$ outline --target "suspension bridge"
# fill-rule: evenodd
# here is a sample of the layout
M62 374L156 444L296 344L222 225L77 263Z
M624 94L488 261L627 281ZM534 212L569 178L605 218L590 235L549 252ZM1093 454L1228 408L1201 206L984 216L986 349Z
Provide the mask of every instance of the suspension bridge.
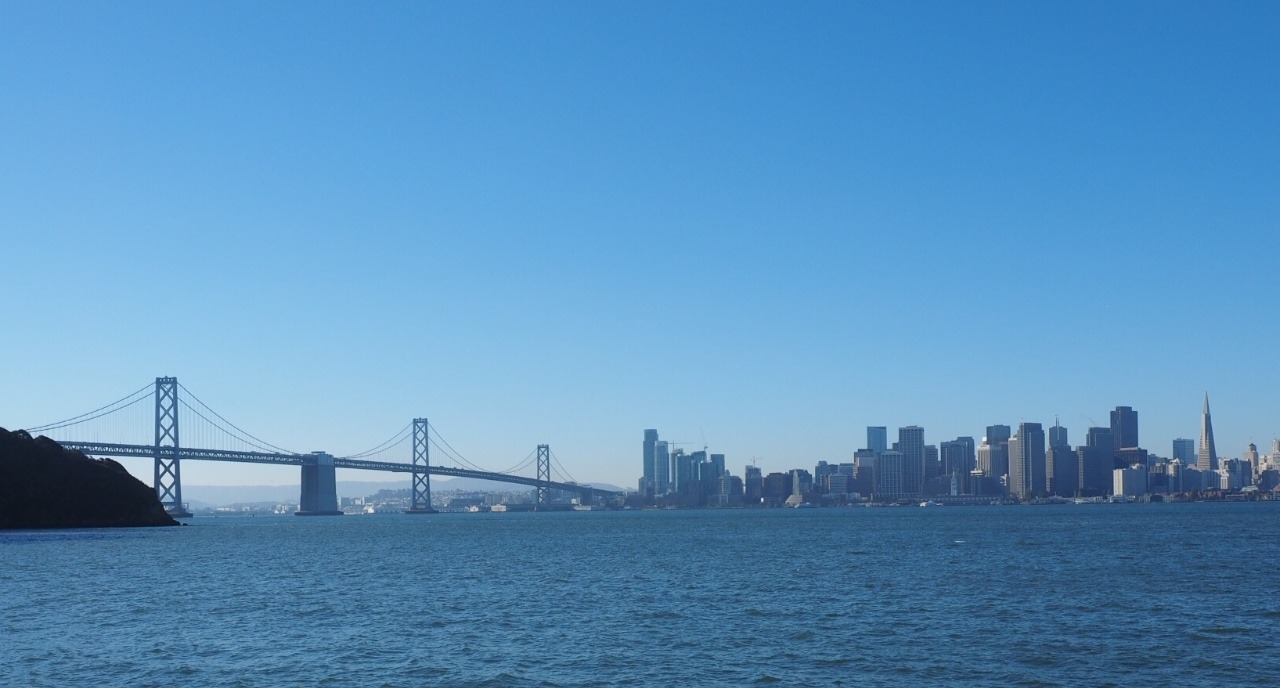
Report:
M585 505L600 497L614 496L618 493L576 483L545 444L540 444L523 461L504 471L488 471L472 463L453 448L425 418L416 418L389 439L366 451L346 456L334 456L325 452L298 453L273 445L239 428L201 401L174 377L161 377L112 403L68 419L28 429L31 434L45 434L65 447L94 456L153 459L154 465L154 489L161 504L175 517L190 517L182 497L181 463L193 460L300 466L301 470L299 515L339 515L335 471L339 468L411 474L411 505L407 513L422 514L437 513L432 506L430 475L480 479L528 486L536 489L536 510L549 509L553 490L576 494ZM152 418L146 411L154 409L154 441L149 444L137 443L138 435ZM432 446L456 466L431 465L430 457ZM193 447L180 444L180 421L185 438L197 438ZM407 453L409 461L393 460ZM141 403L154 398L154 407ZM532 468L533 476L519 474Z

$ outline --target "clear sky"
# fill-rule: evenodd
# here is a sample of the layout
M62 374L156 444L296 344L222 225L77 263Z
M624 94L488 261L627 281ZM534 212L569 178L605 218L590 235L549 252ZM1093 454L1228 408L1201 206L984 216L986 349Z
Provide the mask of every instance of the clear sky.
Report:
M1250 440L1265 450L1280 427L1280 285L1280 4L1272 2L711 2L377 3L9 2L0 7L0 291L5 301L0 427L33 426L83 413L169 374L242 428L286 448L347 454L370 448L421 415L474 463L501 470L547 442L575 478L634 487L641 470L641 431L724 453L735 475L755 457L766 472L847 459L865 443L865 425L924 425L928 443L982 433L986 424L1061 421L1076 444L1119 403L1139 410L1142 445L1167 457L1172 437L1196 437L1203 393L1210 393L1220 454L1237 456ZM191 462L182 468L190 484L296 483L296 469Z

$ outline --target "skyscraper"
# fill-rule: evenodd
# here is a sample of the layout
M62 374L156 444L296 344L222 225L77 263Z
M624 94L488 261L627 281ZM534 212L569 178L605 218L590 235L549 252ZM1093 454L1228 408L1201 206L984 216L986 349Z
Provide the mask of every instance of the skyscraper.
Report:
M1218 469L1218 458L1214 441L1213 431L1208 397L1206 391L1205 395L1202 416L1202 424L1197 455L1197 466L1200 471L1213 471Z
M1077 451L1068 446L1051 444L1046 454L1046 489L1052 495L1067 497L1075 496L1080 487L1080 473L1079 456Z
M867 448L878 455L884 452L888 449L887 440L887 427L883 426L867 426Z
M924 428L917 426L899 427L899 439L897 448L902 454L902 491L905 496L915 497L921 494L925 471L925 457Z
M1113 452L1124 448L1139 447L1138 420L1138 414L1129 406L1118 406L1110 415L1110 419L1113 447Z
M642 492L647 496L653 494L656 488L656 481L655 452L658 439L658 431L654 429L645 429L644 433L643 448L643 467Z
M671 491L671 461L668 442L659 440L655 442L654 452L655 484L655 495L664 495Z
M1061 426L1055 416L1055 425L1049 429L1049 447L1070 447L1067 428Z
M942 442L940 446L940 459L942 475L954 478L959 494L971 494L970 474L976 466L975 447L974 439L970 437L959 437L955 440Z
M941 475L939 454L937 445L925 445L923 454L924 458L924 474L925 480L931 480Z
M708 459L712 466L711 471L715 478L718 479L723 476L726 470L725 459L725 454L710 454Z
M1193 439L1178 438L1173 440L1172 453L1172 458L1181 461L1184 466L1191 466L1197 462L1196 449L1196 443Z
M1105 472L1105 482L1104 489L1110 489L1112 477L1111 471L1114 467L1115 450L1112 430L1108 427L1092 427L1087 430L1086 441L1086 446L1097 450L1099 464Z
M879 455L874 475L876 496L882 500L895 500L908 496L903 486L904 470L902 452L895 450L887 450Z
M745 467L744 473L745 477L744 484L745 500L748 505L759 506L763 494L762 489L763 482L762 471L756 466L750 465Z
M1045 470L1046 491L1053 495L1062 496L1073 496L1079 487L1079 471L1077 452L1070 447L1067 428L1061 426L1055 416L1055 425L1049 429L1049 447L1046 453Z
M1030 499L1044 492L1046 487L1045 474L1045 434L1040 423L1020 423L1017 435L1008 440L1009 466L1009 492L1023 500Z
M994 425L986 427L986 435L981 446L978 451L977 461L978 467L986 476L997 480L1008 473L1008 441L1011 435L1011 428L1006 425Z
M1112 485L1113 460L1111 456L1111 449L1109 439L1109 429L1105 429L1107 442L1105 453L1102 447L1091 445L1076 447L1078 476L1077 480L1077 490L1081 496L1091 497L1102 496L1108 493Z

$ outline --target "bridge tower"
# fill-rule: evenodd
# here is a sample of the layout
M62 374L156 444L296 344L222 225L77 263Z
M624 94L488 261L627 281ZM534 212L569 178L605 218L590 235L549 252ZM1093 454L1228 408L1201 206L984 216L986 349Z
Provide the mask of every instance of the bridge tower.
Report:
M176 377L157 377L156 381L155 396L154 486L158 500L170 515L178 518L191 517L182 500L180 479L178 401L178 385Z
M549 445L541 444L537 446L537 487L536 510L546 510L549 505L549 483L551 478L550 473L550 456Z
M424 418L417 418L413 420L412 477L412 498L411 507L405 512L412 514L426 514L439 513L432 508L430 487L428 420Z

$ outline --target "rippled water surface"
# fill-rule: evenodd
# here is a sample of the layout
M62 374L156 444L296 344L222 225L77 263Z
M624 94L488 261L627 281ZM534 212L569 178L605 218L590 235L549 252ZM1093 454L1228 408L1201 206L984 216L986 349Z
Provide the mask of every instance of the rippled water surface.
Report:
M1280 503L517 514L468 514L194 519L183 529L0 532L0 686L247 686L966 685L1275 685L1273 663L1280 641Z

